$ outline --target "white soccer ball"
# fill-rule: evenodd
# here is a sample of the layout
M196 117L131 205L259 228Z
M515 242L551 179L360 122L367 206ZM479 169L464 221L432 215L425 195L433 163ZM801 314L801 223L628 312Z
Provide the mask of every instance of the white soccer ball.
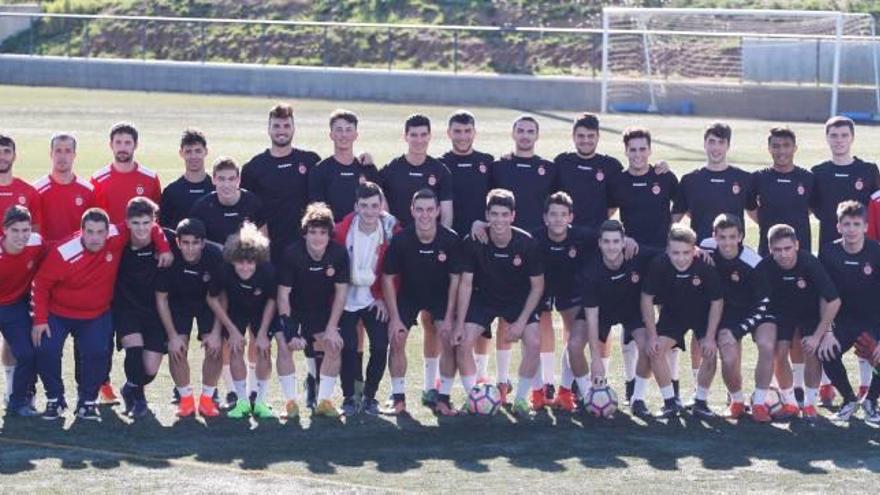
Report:
M499 410L501 406L501 393L495 385L488 383L475 385L470 391L467 400L467 408L470 414L485 416L491 416L496 414Z
M590 389L585 399L585 404L588 411L596 417L612 418L618 407L618 399L616 394L612 388L607 384L599 385L594 384Z
M784 403L782 395L779 389L775 387L772 387L767 390L765 397L765 403L771 416L777 416L782 410Z

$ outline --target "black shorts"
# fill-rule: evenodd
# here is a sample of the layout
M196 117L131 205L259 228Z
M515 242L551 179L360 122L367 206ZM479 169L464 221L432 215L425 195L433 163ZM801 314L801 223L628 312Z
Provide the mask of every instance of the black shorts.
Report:
M728 311L726 308L722 315L718 330L727 329L731 331L735 339L739 341L747 335L752 334L761 324L775 321L775 319L770 313L759 311L750 312L744 311Z
M802 338L805 335L812 334L816 329L819 322L815 320L802 322L795 322L781 318L776 319L777 327L777 341L786 341L791 342L799 331Z
M706 334L708 322L708 313L705 319L701 319L696 322L686 323L677 322L665 320L662 316L657 324L657 330L658 336L664 336L677 342L675 346L684 351L686 350L685 339L688 330L692 330L694 335L698 340L704 338Z
M845 352L847 350L851 348L862 333L866 332L872 335L875 339L880 340L880 328L870 328L845 324L840 325L835 323L833 327L833 334L840 344L841 350Z
M468 323L479 325L484 329L483 336L487 338L491 338L491 323L497 318L501 318L508 323L513 323L518 319L522 310L522 305L514 305L503 307L489 304L476 297L471 297L465 320ZM540 312L534 311L528 318L527 324L536 323L540 320Z
M434 304L418 304L413 302L398 300L398 312L402 322L408 328L413 327L416 323L418 315L421 311L427 311L431 316L432 320L437 321L443 320L445 316L447 308L447 300L439 300Z
M561 312L573 308L582 304L582 296L575 294L564 294L566 295L552 296L545 296L539 304L538 309L539 312L548 312L554 309L558 312Z
M193 321L195 320L197 324L197 336L200 341L205 334L210 334L215 322L215 316L208 304L198 306L175 309L173 307L171 311L175 330L180 335L190 336L193 328Z
M632 332L637 329L646 328L640 317L634 317L624 321L599 321L599 340L604 344L607 340L613 326L617 324L621 324L623 329L623 343L626 345L633 340Z
M259 313L251 315L230 313L229 317L238 329L243 333L249 328L252 336L256 336L262 323L263 312L261 309ZM268 331L268 336L271 338L279 330L279 323L277 315L270 324ZM228 338L228 331L224 326L222 334L224 338Z
M291 316L289 325L283 328L286 342L290 342L297 334L304 339L306 344L305 353L308 358L314 356L314 352L315 335L325 331L330 316L329 312L294 312ZM274 336L281 329L281 325L273 325L274 329L270 326L270 335Z
M122 339L128 335L141 334L145 350L163 354L167 354L167 335L157 314L146 314L142 312L113 308L112 313L113 326L115 333L117 350L122 350Z

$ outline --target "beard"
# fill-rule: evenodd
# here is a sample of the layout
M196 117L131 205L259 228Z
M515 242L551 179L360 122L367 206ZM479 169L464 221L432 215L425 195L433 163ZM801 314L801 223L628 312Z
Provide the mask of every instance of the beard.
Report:
M282 139L278 139L274 137L271 138L272 145L276 147L285 147L291 144L293 137L292 139L292 136L287 138Z
M132 161L133 159L133 154L130 154L126 152L119 152L114 154L114 160L118 163L128 163Z

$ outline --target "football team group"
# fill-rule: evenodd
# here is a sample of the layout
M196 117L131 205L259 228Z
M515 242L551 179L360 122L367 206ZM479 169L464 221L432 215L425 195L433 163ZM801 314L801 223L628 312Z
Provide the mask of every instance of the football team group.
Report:
M407 338L417 323L423 333L424 383L421 402L443 417L463 414L449 399L457 377L466 393L479 383L494 383L516 416L551 407L570 412L582 410L591 387L605 386L612 345L611 330L619 325L627 403L633 415L651 417L645 394L653 376L663 400L658 416L675 417L685 410L706 418L717 414L706 402L718 366L727 392L727 416L765 422L783 418L816 421L818 407L842 398L834 418L845 422L861 409L865 422L880 423L880 379L871 379L880 367L880 303L880 243L880 177L877 166L851 155L856 126L846 117L834 117L824 125L830 158L809 170L795 165L796 134L786 127L772 128L766 140L772 165L750 173L727 162L732 128L717 121L704 130L705 165L678 178L664 161L651 163L651 131L633 126L622 134L627 166L597 150L601 130L596 115L578 114L572 125L573 150L546 161L536 153L540 122L525 114L512 123L513 150L498 158L475 149L475 116L460 110L448 119L449 151L437 159L427 154L433 129L426 115L412 114L402 126L406 152L378 169L369 153L357 153L358 119L351 111L337 110L328 118L333 155L324 159L294 145L294 109L281 103L268 112L269 147L243 165L221 156L206 171L207 139L198 129L186 129L179 143L184 173L162 190L157 174L135 160L139 131L129 123L114 124L108 136L113 160L87 180L75 172L76 136L60 132L49 140L50 173L30 184L15 176L16 146L13 137L0 133L0 209L4 217L0 244L0 329L4 338L7 413L53 420L67 410L62 359L67 335L73 339L77 419L101 419L97 403L117 401L109 380L114 350L123 350L125 382L120 391L125 414L137 419L150 413L145 393L167 353L178 416L274 417L268 392L273 363L284 398L283 418L294 419L300 414L294 352L305 352L305 401L314 416L406 414ZM679 394L679 354L689 346L695 388L686 409ZM188 354L193 331L204 349L200 390L194 395ZM742 368L743 345L756 347L753 393L746 399ZM851 386L842 357L853 348L859 359L859 389ZM746 219L758 225L761 240L755 251L743 244ZM392 395L381 406L376 393L387 369ZM513 344L522 346L515 385L509 378ZM812 254L811 213L819 221L819 254ZM562 331L561 373L556 377L556 331ZM46 394L45 409L35 410L38 381ZM488 377L490 347L495 347L496 375ZM554 330L554 311L563 327ZM334 399L338 381L343 401Z

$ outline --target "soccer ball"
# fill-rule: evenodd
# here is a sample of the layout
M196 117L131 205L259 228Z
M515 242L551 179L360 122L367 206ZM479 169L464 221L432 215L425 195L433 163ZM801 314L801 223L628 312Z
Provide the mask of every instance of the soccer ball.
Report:
M597 417L611 418L617 410L618 404L617 396L613 389L608 384L602 384L598 385L594 384L590 389L585 399L585 404L588 411L592 414Z
M467 400L467 408L469 413L482 416L488 416L495 415L501 407L501 397L500 392L495 385L489 383L485 383L474 386L470 391Z
M765 396L765 403L772 417L773 416L777 416L781 411L783 407L784 403L781 393L779 389L775 387L770 387Z

